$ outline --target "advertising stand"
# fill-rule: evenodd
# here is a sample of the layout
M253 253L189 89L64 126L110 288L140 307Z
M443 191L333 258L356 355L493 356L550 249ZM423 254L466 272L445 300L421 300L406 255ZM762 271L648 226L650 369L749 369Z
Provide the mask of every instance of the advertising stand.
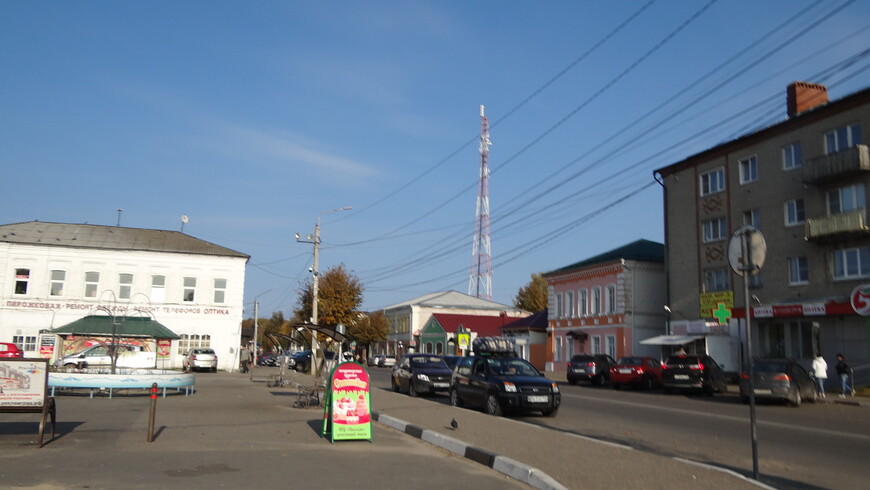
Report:
M37 446L42 448L44 431L46 422L50 420L51 426L51 438L55 438L56 414L56 409L53 397L48 396L48 359L11 358L9 359L0 359L0 413L7 412L16 412L37 413L41 414L38 432Z
M337 440L371 440L371 407L369 374L363 366L354 362L346 362L338 365L331 371L324 400L324 419L321 437L329 437L331 443Z

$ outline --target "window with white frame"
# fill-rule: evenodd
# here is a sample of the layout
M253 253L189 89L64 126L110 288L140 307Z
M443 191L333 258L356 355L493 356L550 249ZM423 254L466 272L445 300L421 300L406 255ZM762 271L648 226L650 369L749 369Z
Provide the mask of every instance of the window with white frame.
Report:
M784 205L785 223L786 226L796 226L804 223L805 219L804 201L802 199L788 200Z
M702 221L702 234L704 243L708 243L723 240L728 237L728 231L726 219L721 217L708 220Z
M225 279L214 279L214 303L219 304L225 303L226 296L227 280Z
M565 359L570 360L573 356L575 352L575 341L573 337L566 337L566 350Z
M755 228L760 230L760 209L753 209L747 210L742 213L743 219L743 224L752 226Z
M617 357L616 352L616 337L612 335L606 335L606 352L610 357L615 358Z
M181 334L178 343L178 353L184 355L189 349L200 348L211 348L210 335L206 334L202 335L194 334L189 335L187 334Z
M562 357L564 337L560 335L556 336L555 335L554 354L554 361L557 362L562 361Z
M850 148L861 143L861 136L860 125L854 124L841 127L834 130L830 131L825 134L825 150L828 155Z
M718 268L704 271L704 292L711 292L724 291L728 289L728 276L726 268Z
M751 156L738 161L740 184L746 184L754 182L758 179L757 156Z
M796 142L782 148L783 168L785 170L789 170L801 167L802 165L802 150L800 142Z
M569 290L566 294L566 314L567 318L575 318L574 307L575 307L574 292Z
M590 306L590 314L595 315L599 315L601 312L601 291L600 287L596 287L592 289L592 296Z
M19 295L26 295L28 291L29 282L30 276L30 269L22 268L15 268L15 275L14 294Z
M809 280L808 263L807 257L795 256L797 257L788 257L789 271L789 285L802 285L807 284Z
M720 167L712 171L704 173L700 175L700 191L702 196L708 195L723 191L725 190L725 183L724 168Z
M14 335L12 338L12 343L16 345L20 350L25 351L35 351L37 338L36 336L32 336Z
M588 315L588 290L584 289L579 290L578 305L578 310L579 316L584 317Z
M133 274L129 273L119 273L119 299L130 299L132 295Z
M606 288L606 292L607 308L606 310L608 314L612 314L616 312L616 285L608 285Z
M564 318L563 299L563 293L555 293L556 309L556 318Z
M597 336L591 336L592 344L592 354L597 354L601 353L601 340L600 336L595 335Z
M183 277L183 302L193 302L195 299L196 277Z
M84 297L89 298L96 298L99 289L99 285L100 273L95 271L89 271L85 272Z
M866 207L865 192L865 188L863 184L852 185L828 191L827 196L828 211L830 215L844 213Z
M165 284L166 278L162 275L153 275L151 278L151 291L150 298L152 302L156 303L165 301Z
M49 295L57 297L59 296L63 296L64 289L66 277L66 271L62 270L52 270L50 273L50 286Z
M870 247L857 247L834 250L833 254L834 279L848 279L861 278L870 276Z

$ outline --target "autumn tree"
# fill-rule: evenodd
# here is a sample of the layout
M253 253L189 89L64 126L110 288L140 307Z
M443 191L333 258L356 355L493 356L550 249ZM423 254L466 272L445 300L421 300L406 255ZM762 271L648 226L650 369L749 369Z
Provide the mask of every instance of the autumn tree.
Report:
M531 275L530 282L519 290L514 300L514 306L534 313L540 312L547 308L548 304L548 289L547 282L539 272Z
M387 340L387 336L389 329L389 321L383 311L377 311L373 313L367 313L360 314L356 321L349 325L347 332L349 338L357 343L358 352L364 347L366 352L360 355L367 358L367 352L370 352L370 345L376 342Z
M357 319L362 302L364 289L358 277L350 272L342 264L329 269L319 277L318 298L318 324L335 328L337 324L352 325ZM299 323L308 322L312 315L313 284L310 280L301 287L298 296L298 306L294 313L294 320Z

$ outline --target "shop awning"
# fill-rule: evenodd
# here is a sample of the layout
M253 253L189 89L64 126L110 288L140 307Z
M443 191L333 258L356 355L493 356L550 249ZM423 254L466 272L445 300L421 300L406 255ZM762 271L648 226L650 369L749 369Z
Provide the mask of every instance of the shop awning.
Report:
M123 316L113 317L102 315L89 315L60 327L53 329L49 333L61 335L101 336L138 337L161 339L180 339L178 335L160 323L148 317L131 317Z
M580 330L572 330L574 331L569 331L566 335L577 339L582 341L587 339L588 338L588 334L587 333Z
M696 340L704 338L704 336L674 335L662 335L642 340L638 343L645 345L682 345L690 343Z

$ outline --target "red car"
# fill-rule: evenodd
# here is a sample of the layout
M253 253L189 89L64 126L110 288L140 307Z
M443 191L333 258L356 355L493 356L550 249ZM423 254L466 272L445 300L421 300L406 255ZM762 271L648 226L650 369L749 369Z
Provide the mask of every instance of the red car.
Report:
M614 389L619 389L624 385L631 385L649 390L661 385L662 365L660 361L651 357L623 357L614 365L610 369L610 381Z
M0 342L0 358L23 358L23 352L13 343Z

